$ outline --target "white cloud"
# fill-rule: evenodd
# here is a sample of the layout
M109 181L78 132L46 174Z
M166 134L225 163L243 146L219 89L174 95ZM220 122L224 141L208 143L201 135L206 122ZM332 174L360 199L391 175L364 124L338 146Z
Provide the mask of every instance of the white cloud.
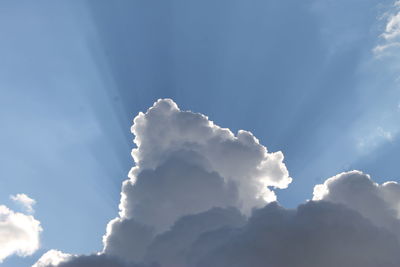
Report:
M386 15L387 19L385 29L381 35L383 42L375 47L374 50L375 54L379 56L388 55L393 55L389 51L396 49L397 50L400 46L400 2L398 1L393 4L393 10L389 11Z
M145 113L140 113L134 120L132 132L135 136L134 142L138 146L131 152L136 164L129 174L129 179L123 183L119 218L110 222L104 239L105 251L131 259L140 259L140 255L133 253L125 253L121 246L115 247L116 244L133 243L129 234L120 233L121 226L130 233L138 231L132 228L145 224L157 233L167 230L176 220L185 215L203 212L214 207L236 207L245 214L250 214L252 208L263 206L267 203L276 200L276 195L270 188L286 188L292 181L285 166L282 152L269 153L250 132L241 130L235 135L228 129L217 126L204 115L188 111L183 111L170 99L159 100ZM132 222L130 227L125 225L128 221ZM114 238L114 234L118 234L118 239ZM142 246L147 245L140 242Z
M25 208L27 212L32 213L34 212L33 205L36 204L36 201L25 194L16 194L18 195L14 195L10 196L11 199L17 203L21 205Z
M3 205L0 205L0 263L7 257L13 254L16 254L20 256L27 256L33 254L39 247L39 236L42 229L39 221L32 216L12 211L7 207Z
M57 250L49 250L49 251L42 255L41 258L31 267L41 267L52 266L56 266L62 262L66 261L72 258L73 256L74 255L67 254Z
M392 15L388 20L385 31L382 36L383 36L384 39L389 40L389 41L394 39L400 37L400 13L399 13Z
M376 225L387 228L400 238L400 185L396 182L387 182L382 184L378 184L373 181L370 176L359 171L352 171L342 173L328 179L322 184L315 186L313 200L323 200L343 204L357 211L370 220Z

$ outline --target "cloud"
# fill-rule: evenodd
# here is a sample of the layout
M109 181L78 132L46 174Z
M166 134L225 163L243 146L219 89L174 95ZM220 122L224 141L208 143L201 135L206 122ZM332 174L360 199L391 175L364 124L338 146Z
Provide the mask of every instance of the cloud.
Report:
M388 40L392 40L397 38L400 37L400 13L398 13L391 16L390 17L387 23L385 31L383 34L384 39Z
M136 264L124 262L105 254L85 256L78 256L56 266L59 267L122 266L198 267L206 266L211 267L286 267L290 266L303 267L374 267L378 266L393 267L400 266L400 245L398 239L388 230L378 227L354 210L350 209L343 205L322 201L310 201L294 209L285 209L276 203L269 204L263 208L255 210L248 220L233 209L223 209L219 208L195 215L186 216L177 221L170 230L157 236L148 248L146 259L147 263Z
M0 205L0 263L6 258L14 254L21 256L25 256L32 255L39 247L39 239L42 229L39 221L32 216L10 210L9 208L3 205Z
M385 29L381 35L383 42L375 47L374 50L375 53L380 56L385 55L392 55L394 54L389 52L392 50L397 50L400 46L400 1L396 1L393 6L393 9L389 11L386 15L387 19Z
M49 250L49 251L42 255L40 258L32 267L37 267L56 266L63 262L65 262L73 258L75 256L68 254L67 254L57 250Z
M359 171L352 171L339 174L326 180L323 184L316 185L314 189L313 200L323 200L346 205L348 207L357 211L370 220L376 225L390 230L400 238L400 185L396 182L387 182L380 185L371 180L370 176Z
M187 266L188 262L188 256L192 246L201 235L223 228L234 228L241 227L246 224L246 217L241 214L240 211L235 208L213 208L205 212L193 215L184 216L175 223L171 228L171 229L157 236L149 246L146 253L145 261L162 263L162 266Z
M107 225L107 235L103 237L104 248L104 252L107 254L115 255L128 260L133 260L142 259L146 251L147 247L151 242L155 235L154 228L151 227L138 222L134 219L128 219L116 218Z
M362 152L369 152L374 149L385 143L394 141L398 131L396 130L392 131L384 129L384 128L379 126L369 132L369 134L366 134L358 140L357 146L361 153Z
M400 260L399 252L400 246L398 240L389 232L377 227L358 213L341 205L321 201L317 202L310 201L294 210L287 210L274 203L256 211L243 228L226 231L218 231L199 238L191 253L194 257L191 264L185 266L232 267L286 267L290 266L303 267L335 267L339 266L348 267L370 267L383 266L390 267L399 266ZM220 240L225 240L215 248L215 243Z
M16 194L18 195L14 195L10 196L11 199L25 208L28 213L32 213L34 212L33 205L36 204L36 201L25 194Z
M133 149L132 155L136 164L129 173L129 179L123 183L119 218L110 222L104 239L105 252L132 260L140 259L150 239L145 237L146 242L132 238L130 234L141 231L143 224L153 229L154 233L159 233L168 229L175 221L183 216L206 211L214 207L235 207L248 216L253 208L262 206L269 202L276 200L276 195L271 188L286 188L292 181L285 166L282 152L269 153L250 132L241 130L235 136L230 130L217 126L204 115L188 111L182 111L170 98L157 101L146 113L140 113L134 120L132 131L137 148ZM127 242L139 242L135 245L137 253L125 252L124 244ZM121 233L121 229L127 229L126 234ZM143 233L151 234L146 229Z
M215 125L206 116L188 111L181 111L171 99L158 100L146 113L140 113L135 119L132 129L137 147L131 152L136 163L122 187L120 210L120 215L109 223L103 238L104 248L101 253L90 255L68 255L53 251L45 254L35 267L86 267L95 266L140 267L149 266L172 267L259 267L338 267L373 267L380 266L391 267L400 266L400 187L396 182L376 183L367 175L359 171L342 173L328 179L322 184L315 186L312 200L294 209L286 209L277 204L273 188L286 188L291 181L283 161L282 152L270 153L250 132L240 131L236 136L229 130Z
M73 256L69 257L57 265L52 264L48 265L40 265L37 267L55 267L53 266L62 267L159 267L159 264L143 264L129 263L117 258L104 254L92 254L94 255ZM32 267L36 267L35 265Z

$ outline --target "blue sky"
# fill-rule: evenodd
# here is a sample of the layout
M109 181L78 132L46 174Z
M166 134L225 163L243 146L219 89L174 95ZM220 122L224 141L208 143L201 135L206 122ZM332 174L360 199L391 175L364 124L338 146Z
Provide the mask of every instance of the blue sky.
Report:
M398 136L400 128L400 64L396 45L379 50L375 48L397 43L395 38L383 38L390 16L398 13L394 1L380 0L263 1L259 0L243 1L124 0L118 1L7 1L0 2L0 203L14 207L9 195L24 193L36 200L35 215L42 225L41 249L34 256L23 259L13 256L3 263L6 267L32 263L45 251L54 248L71 253L88 253L102 249L101 238L109 221L117 215L121 184L133 164L130 152L134 145L130 131L132 120L139 111L144 111L160 98L172 98L182 110L190 110L204 114L217 124L235 132L241 129L251 131L269 151L282 151L293 182L286 190L278 191L278 201L288 208L312 198L312 186L342 171L359 169L372 175L377 182L389 180L399 181L400 142Z

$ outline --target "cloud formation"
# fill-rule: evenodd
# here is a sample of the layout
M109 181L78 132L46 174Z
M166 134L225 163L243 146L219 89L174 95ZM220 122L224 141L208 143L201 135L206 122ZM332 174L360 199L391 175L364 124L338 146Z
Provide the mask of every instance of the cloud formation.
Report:
M396 1L393 6L392 10L389 11L386 15L387 19L384 31L381 35L383 42L379 45L374 48L374 52L379 55L393 55L393 53L390 53L390 50L396 49L396 50L400 48L400 1Z
M10 196L11 199L25 208L27 212L32 213L34 212L33 205L37 204L36 203L36 201L25 194L18 194Z
M51 251L44 255L34 267L89 267L93 266L148 267L152 266L167 267L259 267L338 267L374 267L378 266L393 267L400 265L400 186L395 182L388 182L380 185L372 181L368 175L358 171L342 173L328 179L322 184L315 186L312 200L294 209L286 209L277 204L273 188L286 188L291 181L283 161L283 154L279 152L269 153L250 132L240 131L236 136L229 130L215 125L206 116L188 111L181 111L171 99L158 100L146 113L140 113L135 119L132 129L137 147L131 152L136 164L129 173L129 179L123 183L121 196L120 215L109 223L103 238L104 248L102 252L91 255L69 255L56 251Z
M240 211L235 208L213 208L205 212L193 215L184 216L175 223L171 228L171 229L157 236L148 247L145 257L145 261L162 263L162 266L188 266L191 253L192 254L199 255L203 250L212 248L216 243L209 244L205 247L192 249L193 246L201 236L222 229L240 228L246 224L246 217L241 214ZM217 237L220 233L216 233Z
M271 188L286 188L291 181L281 152L269 153L250 132L241 130L235 136L230 130L217 126L204 115L188 111L182 111L170 98L157 101L146 113L140 113L135 119L131 130L135 137L134 141L137 147L131 151L135 164L129 174L129 179L123 183L120 210L120 217L112 221L107 228L107 232L104 238L105 252L110 254L135 260L141 259L145 248L151 239L151 235L165 231L178 219L182 216L206 211L214 207L235 207L248 216L253 208L263 206L267 203L276 200L276 195ZM141 238L136 246L136 252L125 252L126 243L135 242L131 234L140 232Z
M56 266L61 267L119 266L126 267L158 266L167 267L200 267L204 266L217 267L288 267L292 266L303 267L374 267L378 266L393 267L400 266L400 244L395 235L383 228L378 227L356 211L339 204L322 201L311 201L292 210L284 209L276 203L269 204L263 208L255 210L247 222L236 209L215 209L195 215L186 216L177 221L170 230L156 237L148 248L145 263L130 263L106 254L73 257ZM51 267L46 265L37 267Z
M159 264L142 264L130 263L120 259L104 254L82 255L80 256L65 254L59 251L51 250L42 256L40 260L31 267L159 267Z
M3 205L0 205L0 263L6 258L14 254L21 256L25 256L32 255L39 247L40 241L39 237L42 229L40 222L31 215L16 212ZM23 194L18 194L28 197L25 199L32 199ZM17 196L16 199L20 199Z
M343 206L326 202L309 202L293 210L287 210L276 204L271 204L262 209L256 211L250 219L246 226L238 230L225 231L225 233L215 232L199 239L194 249L206 251L203 255L195 251L190 254L198 257L191 266L228 267L243 267L247 266L258 267L287 267L291 266L304 267L325 267L350 266L355 267L398 266L400 259L398 252L400 248L398 241L392 234L375 226L359 214ZM214 243L220 239L225 240L214 249ZM209 247L213 249L207 251Z
M67 254L57 250L50 250L43 254L40 258L32 267L41 267L52 266L56 266L63 262L65 262L70 260L75 256L68 254Z
M350 208L355 210L373 222L377 226L386 228L396 235L400 238L400 185L396 182L386 182L380 185L374 182L370 176L359 171L351 171L342 173L328 179L322 184L314 186L313 200L323 200L343 204Z

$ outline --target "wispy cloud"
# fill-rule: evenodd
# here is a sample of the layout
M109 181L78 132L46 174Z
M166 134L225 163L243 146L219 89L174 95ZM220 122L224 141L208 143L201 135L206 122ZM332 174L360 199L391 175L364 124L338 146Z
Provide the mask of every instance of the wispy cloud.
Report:
M36 201L25 194L17 194L15 195L11 195L10 198L15 202L25 208L28 213L32 213L34 212L33 205L37 204L36 203Z
M379 126L370 131L369 134L366 134L358 139L357 147L361 153L368 153L372 151L379 146L388 142L393 142L395 138L397 135L397 131L384 129L383 127Z
M385 15L386 21L386 25L384 31L381 35L382 40L381 44L377 45L374 49L375 54L379 56L385 55L385 51L387 54L392 49L396 49L400 47L400 0L394 3L392 10L388 11Z

